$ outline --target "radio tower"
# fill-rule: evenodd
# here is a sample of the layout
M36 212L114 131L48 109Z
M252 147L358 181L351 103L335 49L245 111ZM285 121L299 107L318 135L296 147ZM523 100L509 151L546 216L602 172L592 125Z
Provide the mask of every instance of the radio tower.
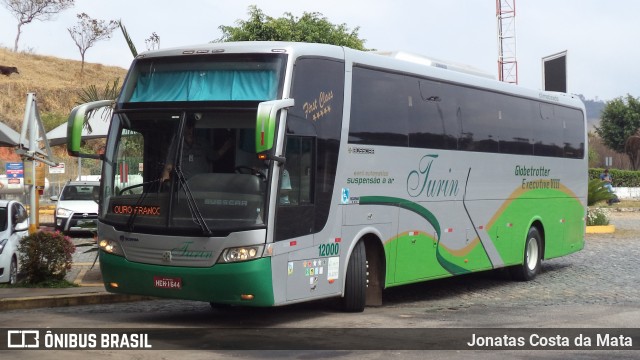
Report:
M515 9L515 0L496 0L496 12L498 31L498 49L499 53L498 62L498 70L499 80L504 82L518 84L518 73L516 55L516 42L515 19L516 12Z

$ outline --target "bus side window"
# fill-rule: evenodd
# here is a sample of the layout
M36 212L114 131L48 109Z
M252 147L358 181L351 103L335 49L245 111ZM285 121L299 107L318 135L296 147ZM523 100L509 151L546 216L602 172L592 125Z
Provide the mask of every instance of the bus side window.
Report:
M310 234L314 231L315 213L314 198L315 150L315 137L292 136L287 136L285 154L286 162L280 173L280 188L278 196L279 201L277 213L275 236L276 241Z
M287 160L285 167L281 174L280 191L280 205L300 205L312 203L311 191L312 171L313 166L312 159L312 150L313 146L312 138L308 137L298 137L290 136L287 140L286 151L285 156Z

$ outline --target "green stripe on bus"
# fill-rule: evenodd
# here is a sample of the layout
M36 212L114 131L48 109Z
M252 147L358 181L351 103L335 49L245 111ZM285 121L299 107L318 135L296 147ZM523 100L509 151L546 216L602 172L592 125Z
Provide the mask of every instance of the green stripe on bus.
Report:
M441 237L441 227L435 215L427 209L417 203L401 198L381 196L361 196L359 202L360 204L365 205L369 204L372 205L396 206L413 212L425 219L435 229L437 237L438 245L436 249L436 257L441 266L450 273L455 275L460 274L470 273L470 270L461 267L453 263L444 257L440 252L440 248L439 244Z

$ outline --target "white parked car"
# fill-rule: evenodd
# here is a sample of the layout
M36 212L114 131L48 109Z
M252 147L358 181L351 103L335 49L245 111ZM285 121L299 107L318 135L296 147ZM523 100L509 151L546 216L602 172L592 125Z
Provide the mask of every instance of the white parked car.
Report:
M16 284L19 265L18 245L21 239L28 235L29 219L26 209L22 204L16 201L0 200L0 283L5 283Z
M52 196L51 200L56 202L56 207L54 215L55 229L65 233L87 231L91 228L96 226L98 214L98 200L100 185L100 181L70 181L64 187L61 192L60 196Z

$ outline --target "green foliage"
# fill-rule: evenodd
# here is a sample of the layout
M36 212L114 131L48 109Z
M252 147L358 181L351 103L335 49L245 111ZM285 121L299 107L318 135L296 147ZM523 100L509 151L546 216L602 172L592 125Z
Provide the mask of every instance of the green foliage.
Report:
M219 27L224 35L216 42L243 41L286 41L330 44L348 47L359 50L366 50L364 46L365 40L359 38L358 34L359 28L349 29L346 24L335 25L320 13L316 12L311 13L305 12L302 17L295 17L290 13L285 13L283 17L275 18L268 16L254 5L250 5L248 10L249 20L236 20L237 27L223 25Z
M599 154L593 148L589 148L588 153L588 161L589 165L594 165L599 164L601 163Z
M120 92L119 77L111 83L107 83L105 87L102 91L98 90L97 86L91 84L89 87L82 89L82 92L78 94L79 101L76 102L77 105L102 100L115 100ZM85 114L84 126L90 134L92 130L88 119L92 117L96 111L102 111L101 115L104 121L108 121L112 114L111 108L107 107L91 110Z
M608 210L600 208L589 208L587 215L587 226L600 226L609 225L609 221L608 216L609 215Z
M597 151L593 148L591 144L595 143L594 142L599 140L597 136L594 132L590 131L588 133L588 145L589 143L588 152L588 163L590 167L595 166L599 166L597 165L601 163L600 160L600 156Z
M63 280L67 272L71 268L72 262L72 255L75 251L75 247L70 238L58 232L38 231L22 239L19 245L20 259L22 270L25 276L25 282L32 284L41 283L48 280Z
M101 100L111 100L115 99L118 95L120 90L119 79L115 79L112 83L107 83L105 87L102 91L99 91L95 85L90 85L89 87L82 89L82 91L79 95L79 100L76 105L80 105L89 102Z
M619 153L625 153L625 144L628 138L636 133L640 127L640 100L627 94L626 98L620 97L607 102L602 112L600 126L595 128L596 133L600 136L606 146ZM635 164L635 157L630 156L631 164Z
M615 169L609 169L609 173L613 179L612 185L615 187L640 187L640 171L621 170ZM605 170L601 168L591 168L588 172L589 179L599 179L600 174Z
M104 89L100 90L94 85L90 85L88 88L84 88L78 96L79 100L77 103L78 105L101 100L116 100L121 88L118 78L111 83L107 83ZM127 138L121 145L125 155L132 153L137 154L142 153L142 147L144 143L141 135L136 133ZM92 130L88 119L92 117L96 111L101 112L102 121L109 121L112 114L112 107L103 107L89 112L85 114L84 125L90 134ZM85 159L83 163L84 168L94 175L100 174L102 163L100 161ZM103 142L98 143L95 141L87 141L82 146L86 153L98 153L99 148L105 145ZM137 168L137 163L134 164Z
M608 189L604 187L604 183L599 179L591 179L588 183L588 194L587 205L592 206L600 202L609 200L613 198L614 196Z
M121 20L118 20L117 23L119 28L120 28L124 38L134 58L137 57L138 53L135 45L133 42Z
M82 175L100 175L102 170L102 161L97 159L92 159L86 158L81 160ZM83 153L96 154L98 153L98 149L103 146L97 144L105 144L104 139L97 139L84 142L81 147Z
M60 114L52 112L45 112L40 115L45 131L48 132L52 130L61 124L66 123L68 114Z

